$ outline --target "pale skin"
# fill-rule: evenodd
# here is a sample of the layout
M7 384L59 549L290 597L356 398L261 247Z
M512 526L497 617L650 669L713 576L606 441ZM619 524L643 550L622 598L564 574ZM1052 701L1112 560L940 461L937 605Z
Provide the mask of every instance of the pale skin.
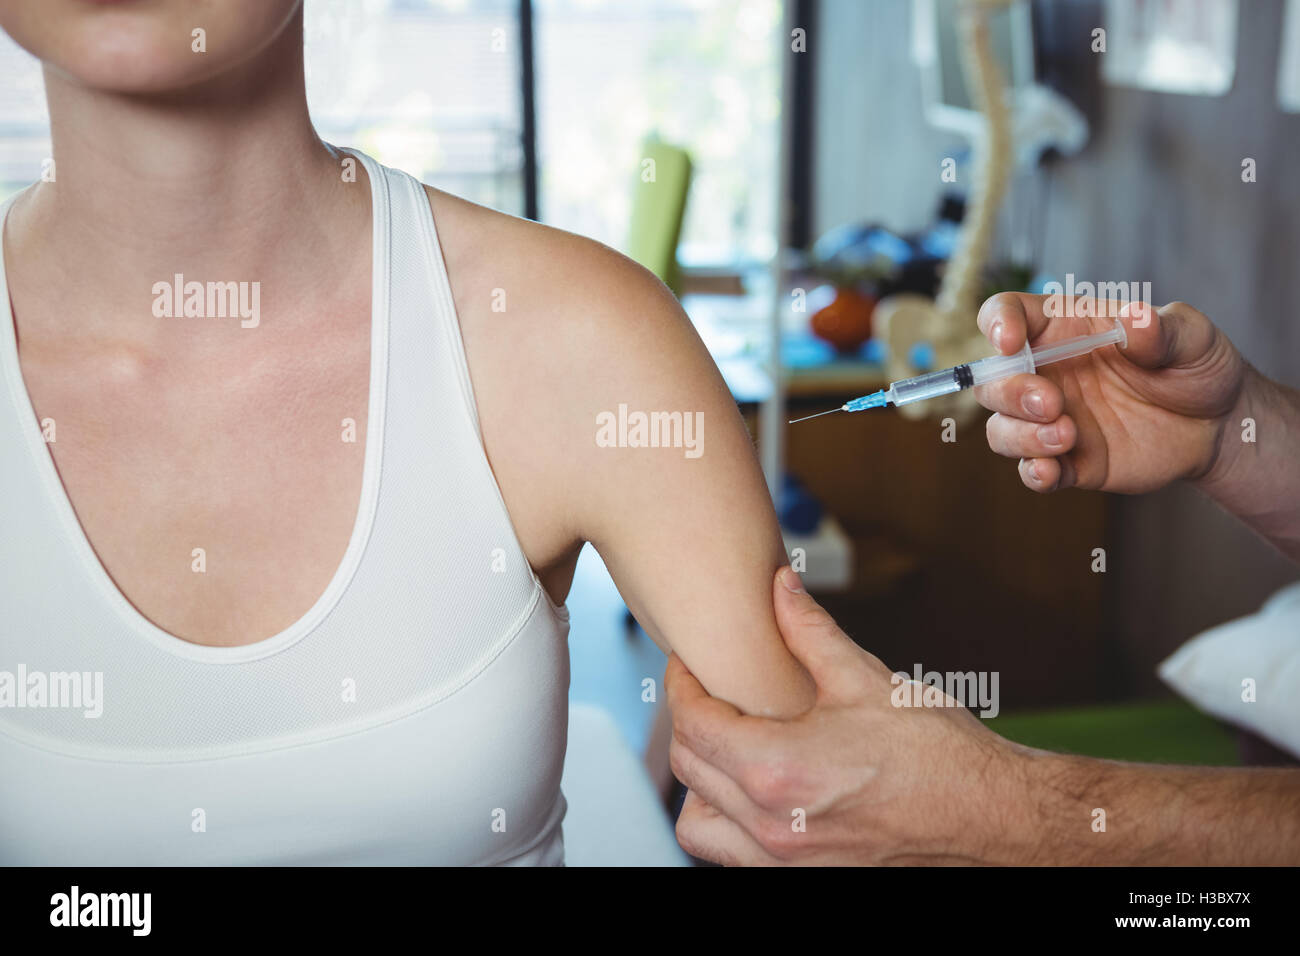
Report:
M354 524L360 493L368 393L371 277L370 192L363 168L351 184L340 175L343 157L320 142L310 124L303 90L300 0L241 0L196 11L177 1L90 6L80 0L0 0L0 26L44 61L58 179L25 193L10 212L4 245L24 380L38 417L56 420L59 440L48 447L88 540L118 588L142 615L178 639L208 645L247 645L283 631L314 604L338 568ZM597 243L480 207L430 187L428 191L466 346L486 451L526 556L553 600L564 601L583 542L597 545L628 605L656 642L686 659L711 692L751 713L794 715L812 703L811 681L779 639L768 584L784 555L775 520L744 424L705 349L668 291L640 267ZM177 321L152 316L150 287L176 274L261 282L261 323L253 330L228 320ZM704 413L703 456L688 460L680 449L600 448L595 441L597 413L619 406ZM208 30L206 55L189 52L195 16ZM357 422L357 442L341 442L342 420ZM191 572L191 552L206 552L206 573ZM495 289L506 291L506 312L492 311Z
M695 855L726 864L897 864L1296 865L1300 858L1300 770L1164 767L1060 755L1019 746L993 733L963 707L896 707L889 668L849 640L786 567L775 576L774 599L782 635L817 683L817 704L788 721L750 717L708 695L680 658L671 657L665 681L675 724L670 755L675 774L696 794L677 823L678 840ZM977 396L994 413L986 426L992 450L1015 459L1025 487L1043 494L1068 486L1133 494L1188 480L1296 561L1300 556L1300 395L1258 375L1207 317L1182 302L1160 307L1119 304L1130 338L1127 352L1109 349L988 387ZM979 326L1004 355L1032 345L1107 328L1111 318L1050 317L1040 296L1002 294L984 303ZM1255 443L1240 440L1247 417L1255 421ZM1106 833L1093 830L1098 807L1106 812Z

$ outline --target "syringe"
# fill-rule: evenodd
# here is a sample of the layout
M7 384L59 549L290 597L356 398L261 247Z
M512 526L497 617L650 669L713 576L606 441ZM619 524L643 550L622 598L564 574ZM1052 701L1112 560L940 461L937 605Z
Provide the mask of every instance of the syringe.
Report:
M1120 320L1116 319L1113 328L1101 333L1073 338L1031 349L1027 343L1021 351L1009 356L995 355L969 363L891 383L888 388L850 400L838 408L790 421L790 424L841 411L853 412L890 405L898 406L950 394L970 387L987 384L1022 373L1033 373L1038 367L1076 357L1112 344L1127 348L1127 333Z

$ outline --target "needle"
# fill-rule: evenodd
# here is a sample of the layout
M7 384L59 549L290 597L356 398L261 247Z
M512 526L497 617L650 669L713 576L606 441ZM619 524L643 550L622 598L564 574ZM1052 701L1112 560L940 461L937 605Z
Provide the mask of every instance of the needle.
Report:
M792 424L840 411L845 410L841 407L818 413L798 419L788 421L788 424Z

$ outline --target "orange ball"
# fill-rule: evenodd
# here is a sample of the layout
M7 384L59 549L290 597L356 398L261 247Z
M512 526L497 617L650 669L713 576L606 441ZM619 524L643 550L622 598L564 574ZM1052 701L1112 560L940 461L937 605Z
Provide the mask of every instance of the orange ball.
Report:
M877 299L851 288L839 288L833 301L812 316L810 328L814 334L842 352L851 352L861 347L872 335L872 320Z

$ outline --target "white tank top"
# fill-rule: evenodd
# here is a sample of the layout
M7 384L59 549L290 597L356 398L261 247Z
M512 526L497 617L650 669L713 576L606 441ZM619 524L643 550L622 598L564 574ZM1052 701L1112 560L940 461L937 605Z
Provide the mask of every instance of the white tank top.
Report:
M567 722L567 611L552 604L524 557L484 451L459 326L427 196L415 179L350 150L368 171L373 198L373 297L368 429L360 507L343 561L318 602L296 623L271 638L241 647L206 647L183 641L154 626L123 597L93 553L62 486L21 376L9 296L0 257L0 782L0 863L67 865L362 864L562 864L562 774ZM75 430L56 427L56 441L76 442Z

